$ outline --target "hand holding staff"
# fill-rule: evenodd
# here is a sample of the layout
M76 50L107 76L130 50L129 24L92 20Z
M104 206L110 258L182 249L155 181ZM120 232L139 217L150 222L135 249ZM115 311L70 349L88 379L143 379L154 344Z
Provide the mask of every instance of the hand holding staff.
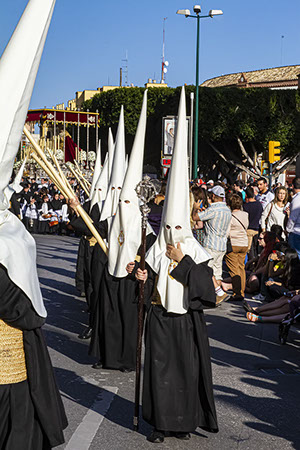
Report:
M144 286L146 279L145 263L146 245L146 234L148 219L148 215L150 211L148 204L159 192L158 185L155 185L148 176L145 176L141 182L137 185L136 190L138 198L141 200L141 204L140 208L142 216L142 235L140 269L138 274L139 284L138 316L138 328L137 345L136 368L135 402L135 407L133 421L134 430L137 431L139 424L139 414L140 392L141 370L142 339L144 322Z

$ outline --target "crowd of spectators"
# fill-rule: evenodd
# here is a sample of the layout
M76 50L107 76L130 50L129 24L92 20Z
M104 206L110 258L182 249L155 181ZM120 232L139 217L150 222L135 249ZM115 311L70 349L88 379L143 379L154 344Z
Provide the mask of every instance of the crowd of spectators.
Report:
M211 182L192 186L193 204L191 216L194 235L210 254L212 258L209 263L213 270L218 305L227 300L242 301L250 321L268 321L279 322L287 313L291 304L295 301L299 301L300 281L300 178L295 178L291 186L283 186L279 183L269 189L267 180L262 177L256 181L246 185L240 179L231 186ZM257 301L264 302L263 306L253 309L245 299L245 295L250 296Z
M283 186L278 183L269 189L267 180L262 177L255 182L245 184L239 179L231 186L211 181L204 183L191 183L190 195L191 209L191 226L194 236L211 256L209 264L213 271L213 280L215 288L217 307L227 300L242 301L250 321L280 321L294 299L299 301L300 283L300 178L295 178L291 186ZM18 215L30 233L44 234L51 233L60 234L64 233L69 234L73 232L69 225L69 216L71 212L64 197L49 179L43 178L38 182L33 178L22 179L23 190L18 194L14 194L11 200L11 211ZM158 233L161 218L166 187L166 182L162 182L160 193L150 205L149 221L154 231ZM83 204L85 200L84 193L72 177L69 182ZM266 304L254 309L245 300L245 294Z
M69 233L67 226L69 222L69 209L65 197L61 194L56 186L49 179L41 178L38 183L35 178L23 178L21 184L23 190L19 193L14 193L11 199L11 205L10 210L22 220L26 228L30 233L37 234L58 234ZM70 184L74 186L74 190L76 190L76 184L74 179L70 179Z

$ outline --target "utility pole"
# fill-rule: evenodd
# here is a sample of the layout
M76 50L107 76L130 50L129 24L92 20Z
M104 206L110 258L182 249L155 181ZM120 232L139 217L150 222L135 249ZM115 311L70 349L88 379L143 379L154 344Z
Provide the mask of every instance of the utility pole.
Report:
M122 87L122 66L120 69L120 87Z
M165 74L167 71L168 62L166 61L165 63L165 22L167 19L167 17L166 16L163 20L163 41L162 58L162 64L161 81L162 85L165 81Z
M128 51L126 50L125 60L124 58L122 61L124 63L125 79L125 86L128 86Z

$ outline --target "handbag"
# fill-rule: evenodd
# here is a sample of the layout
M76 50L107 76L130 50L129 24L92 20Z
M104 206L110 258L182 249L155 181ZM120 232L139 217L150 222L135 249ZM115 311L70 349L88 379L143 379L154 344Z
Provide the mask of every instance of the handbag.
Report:
M229 253L231 253L233 250L231 243L230 237L228 235L227 239L226 248L226 254Z

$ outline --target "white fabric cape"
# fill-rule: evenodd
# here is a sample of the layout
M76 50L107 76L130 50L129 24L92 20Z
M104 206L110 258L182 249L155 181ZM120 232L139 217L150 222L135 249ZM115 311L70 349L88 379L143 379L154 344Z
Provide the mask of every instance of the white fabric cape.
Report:
M18 218L8 211L10 197L12 192L8 185L14 162L16 156L32 93L43 49L55 4L55 0L30 0L9 42L2 55L0 62L0 96L5 108L0 108L0 121L1 125L0 142L0 262L7 270L10 278L28 297L37 313L43 318L47 315L40 290L36 267L36 257L35 242Z
M7 270L9 277L27 296L31 301L34 308L41 317L46 317L47 313L43 301L38 278L36 263L36 247L34 238L28 232L20 220L14 214L9 211L0 211L0 262Z

